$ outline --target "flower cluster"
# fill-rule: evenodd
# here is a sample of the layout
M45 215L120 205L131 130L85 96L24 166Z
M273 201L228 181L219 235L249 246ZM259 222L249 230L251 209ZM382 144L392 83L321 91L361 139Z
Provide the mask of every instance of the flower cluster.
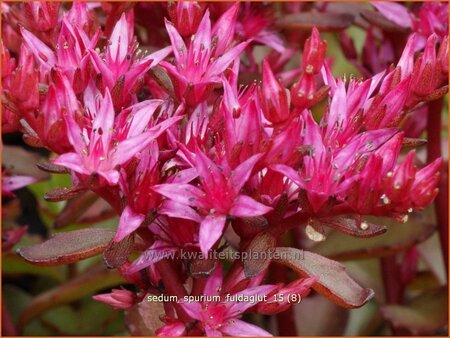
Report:
M379 234L361 218L368 215L385 216L406 223L409 213L426 208L436 196L442 159L423 165L413 149L404 155L403 148L422 144L420 140L411 138L404 128L405 120L417 110L447 93L448 53L447 20L432 19L446 15L447 5L425 4L414 14L399 4L377 3L372 4L388 20L409 30L404 47L388 68L377 63L377 54L384 51L364 49L370 63L353 60L363 71L364 79L333 76L333 59L327 56L327 43L320 35L320 25L304 32L303 43L291 47L273 27L276 11L256 5L180 2L163 5L166 15L136 29L148 9L144 3L127 7L122 4L68 3L3 3L2 80L2 132L20 132L28 145L45 148L55 154L44 168L54 173L69 172L74 186L48 194L54 201L73 198L89 189L107 201L120 218L114 235L108 245L124 256L115 267L126 280L141 287L137 294L121 288L94 298L120 309L130 309L148 294L219 296L220 302L167 303L156 332L161 335L269 335L265 330L240 319L243 313L277 314L292 305L276 299L277 294L306 296L312 287L320 293L328 279L306 267L298 279L265 281L270 262L234 261L226 265L209 259L183 261L176 256L182 250L203 253L225 250L277 250L282 234L295 227L321 230L316 226L322 219L335 220L347 234L363 237ZM347 307L361 307L372 295L365 289L355 289L360 301L347 300L336 290L323 292ZM225 302L226 294L267 296L270 302ZM164 33L165 47L145 45L156 23ZM17 186L18 179L4 177L2 191L8 192ZM285 52L296 61L288 70ZM367 34L368 41L378 28L370 27ZM264 50L262 63L254 56Z

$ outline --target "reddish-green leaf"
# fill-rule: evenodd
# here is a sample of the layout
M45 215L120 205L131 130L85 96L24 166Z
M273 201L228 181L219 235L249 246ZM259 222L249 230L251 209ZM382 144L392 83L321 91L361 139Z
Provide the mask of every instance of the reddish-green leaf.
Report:
M58 202L68 200L74 198L78 196L82 193L86 191L86 187L65 187L63 188L57 188L45 193L44 198L46 200L52 202Z
M375 237L362 239L349 237L336 231L329 234L326 240L317 244L314 248L314 251L322 255L330 258L339 260L354 259L360 259L372 257L381 257L389 255L396 252L403 251L412 246L422 242L429 238L435 229L433 225L421 222L407 223L403 224L391 222L392 225L388 227L388 232ZM390 221L387 220L382 223L387 223Z
M42 170L43 171L50 173L55 173L59 174L70 173L70 170L67 168L63 166L57 165L47 161L41 161L36 164L38 168Z
M342 217L338 217L320 218L313 220L311 225L315 227L318 226L325 226L333 228L345 234L357 237L363 237L363 238L376 236L386 232L387 228L382 225L373 224L366 221L359 221L354 219Z
M160 66L156 66L152 68L148 72L152 78L163 88L164 88L171 97L175 97L173 84L169 76L165 70L161 67Z
M372 298L374 294L372 289L364 288L357 283L347 274L346 269L341 263L334 261L314 253L293 248L281 247L277 247L274 255L273 260L291 268L297 272L300 276L307 277L317 277L318 281L313 285L313 289L340 306L348 308L359 308Z
M427 144L427 140L425 139L413 138L405 137L403 140L402 145L405 147L419 147L424 145Z
M129 256L132 252L134 248L134 234L129 235L119 242L112 240L110 242L104 251L103 254L104 261L107 268L116 268L127 262Z
M276 238L268 233L264 232L257 235L250 243L247 247L245 251L247 256L243 263L244 263L244 273L246 277L254 277L267 268L271 261L270 257L274 250L276 243Z
M114 235L114 230L99 228L90 228L78 230L58 233L43 243L37 244L19 249L18 252L24 259L34 264L48 266L73 263L86 258L94 256L102 252L107 246Z

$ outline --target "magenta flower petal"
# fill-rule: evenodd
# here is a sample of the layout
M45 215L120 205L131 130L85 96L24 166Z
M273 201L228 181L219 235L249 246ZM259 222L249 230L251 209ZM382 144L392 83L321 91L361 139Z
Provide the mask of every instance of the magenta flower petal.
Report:
M169 55L172 51L172 47L170 46L163 48L143 58L143 60L151 59L152 61L150 65L150 69L158 64Z
M194 207L204 207L204 193L199 189L191 185L187 184L162 184L151 187L153 190L166 197L176 202L186 205Z
M248 196L244 195L239 195L235 200L232 207L229 212L230 215L237 217L253 217L262 215L267 213L273 210L272 208L260 203L256 201L252 198Z
M233 176L231 178L236 192L239 192L247 181L248 180L255 165L262 156L263 155L259 154L251 157L244 162L239 165L233 172Z
M146 148L153 139L152 135L148 132L141 134L132 138L127 139L119 143L116 148L112 155L111 159L113 163L118 164L122 164L126 162L134 156L138 152Z
M110 170L104 171L100 171L99 174L100 175L105 178L107 182L111 185L114 185L118 183L120 176L119 172L116 170L112 169Z
M10 193L14 190L21 188L34 183L37 182L37 179L33 177L25 176L3 176L2 179L2 193Z
M130 124L123 123L128 128L126 137L133 137L137 136L142 133L144 129L148 126L149 122L153 115L156 109L160 106L163 101L161 100L147 100L134 105L132 112L123 117L120 115L124 115L128 110L124 110L116 119L124 118L126 120L131 120Z
M78 124L74 121L73 115L69 114L64 116L65 121L66 123L68 135L68 139L70 143L74 148L74 149L78 154L82 154L86 151L87 147L86 149L87 144L83 138L83 135L81 129Z
M29 31L22 27L21 26L20 30L25 43L34 55L39 62L49 71L53 67L55 66L56 62L56 58L52 50L45 44Z
M210 276L209 276L207 281L204 287L203 294L206 295L210 296L219 295L220 291L221 291L222 283L223 279L222 264L218 264L218 265Z
M412 20L411 15L407 9L403 4L392 2L385 2L377 1L371 3L374 7L388 19L400 26L406 28L412 27Z
M125 140L119 143L113 153L111 161L116 164L122 164L126 162L136 154L148 146L150 142L156 138L164 132L168 128L181 119L182 117L178 117L170 118L150 129L150 130L139 135Z
M125 59L128 51L128 47L133 34L133 27L131 22L131 26L127 19L127 16L124 12L121 17L115 26L109 40L110 42L108 49L108 56L113 60L120 63Z
M95 51L91 50L88 51L92 61L92 63L96 69L97 72L101 74L103 79L110 89L112 89L115 83L114 79L113 74L108 66Z
M171 22L166 19L165 20L165 26L170 38L172 46L173 46L173 51L176 61L181 64L185 64L187 49L182 37L180 35L176 29Z
M220 57L218 60L214 61L214 62L208 70L208 76L218 75L227 69L228 66L243 52L250 42L251 41L245 41L234 47Z
M113 241L119 242L128 235L135 231L142 223L145 219L145 215L137 213L132 209L128 206L126 206L122 213L120 217L118 228L115 236Z
M235 294L235 295L240 296L238 295L247 296L253 296L255 295L260 296L264 296L277 289L277 285L262 285L258 286L255 286L244 290ZM255 305L255 303L249 302L234 302L230 304L228 310L228 314L233 317L244 312L248 309Z
M237 2L229 8L216 22L212 30L212 36L217 39L217 44L214 55L221 55L225 52L227 47L231 44L233 39L235 35L236 23L239 7L239 2Z
M157 336L168 337L186 336L186 327L184 323L180 321L175 321L177 322L170 323L163 326L156 330L155 332Z
M276 164L269 167L273 170L282 174L286 176L296 184L300 187L303 188L305 187L303 181L300 177L297 171L290 167L282 164Z
M71 152L73 153L66 153L59 156L54 160L53 161L54 164L60 165L68 168L78 173L87 175L90 173L83 165L83 158L82 158L76 153Z
M172 217L185 219L194 221L200 223L202 219L192 208L187 205L177 202L173 200L165 199L158 210L160 214L163 214Z
M191 40L191 46L190 50L199 51L205 50L209 50L211 46L211 24L209 10L206 10L195 35ZM203 55L197 55L197 57L201 57ZM203 62L200 59L199 62Z
M410 35L404 48L401 56L399 61L396 67L400 67L401 71L401 80L402 80L413 72L414 65L414 61L415 45L417 39L417 35L414 33Z
M137 272L165 258L171 258L176 253L178 249L173 247L168 246L165 242L157 240L152 244L152 246L142 253L132 264L127 270L127 274L132 274Z
M172 183L180 183L182 184L191 182L194 179L198 177L198 173L196 169L194 168L189 168L179 171L174 177Z
M199 302L190 302L192 303L183 302L183 300L181 300L180 303L181 306L190 317L197 320L202 320L201 311L202 313L202 304Z
M115 113L110 92L108 89L106 89L104 99L103 97L102 103L96 113L92 126L94 135L94 139L101 138L103 147L107 147L111 141L112 131L114 124Z
M211 337L221 337L223 336L221 331L218 330L208 326L207 325L204 329L206 334L206 336Z
M211 214L207 215L200 225L199 238L199 242L201 251L206 257L209 250L221 236L223 232L224 226L225 228L226 216L224 215L217 215Z

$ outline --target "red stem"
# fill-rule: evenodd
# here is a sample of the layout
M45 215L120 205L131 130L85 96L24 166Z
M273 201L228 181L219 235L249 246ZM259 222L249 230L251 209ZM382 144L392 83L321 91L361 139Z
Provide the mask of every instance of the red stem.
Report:
M281 336L297 336L293 307L291 306L286 310L276 315L276 320L278 328L278 334ZM288 282L288 268L282 265L278 264L273 264L271 267L271 276L274 282L279 282L280 280Z
M443 165L441 172L441 179L439 183L439 192L434 202L438 227L440 236L441 248L447 272L448 272L448 225L449 221L448 216L448 162ZM441 140L442 116L443 98L430 102L429 106L427 128L428 143L427 144L427 162L429 163L433 161L437 158L441 157L442 153Z
M180 281L178 277L178 272L174 268L170 260L164 259L156 263L156 267L159 272L165 288L168 294L172 295L177 296L178 300L182 300L187 293L184 287ZM186 313L181 306L177 303L173 303L174 307L176 310L179 318L185 322L191 321L190 317Z
M380 260L381 264L383 281L386 300L386 304L402 304L404 297L404 291L405 285L401 282L400 269L399 265L397 264L395 254L390 256L384 257ZM408 335L408 332L397 328L390 323L390 327L392 331L393 335L398 336L404 335Z
M403 301L403 294L404 288L401 282L400 270L398 265L396 261L396 256L394 255L381 258L382 270L383 279L386 299L386 304L401 304Z
M12 320L9 312L4 303L3 301L2 304L2 336L18 336L19 332L15 326Z
M193 278L193 285L191 293L191 295L200 295L203 293L205 285L207 281L207 278Z
M109 187L104 187L100 188L91 188L91 190L97 194L107 202L117 213L119 215L121 214L123 209L119 194L113 189Z

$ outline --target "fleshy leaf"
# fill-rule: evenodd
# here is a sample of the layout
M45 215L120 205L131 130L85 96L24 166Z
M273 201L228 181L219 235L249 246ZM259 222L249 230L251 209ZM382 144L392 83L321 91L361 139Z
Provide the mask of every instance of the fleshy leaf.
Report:
M342 233L336 232L329 234L327 240L318 244L314 247L314 251L329 258L340 260L362 259L372 257L381 257L389 255L396 252L403 251L412 246L422 242L429 238L435 229L434 225L417 222L414 226L409 222L404 224L395 223L389 226L387 232L378 236L370 238L352 238ZM389 225L387 220L385 223Z
M341 232L352 236L365 238L366 237L371 237L379 235L386 232L387 228L382 225L373 224L366 221L358 221L354 219L342 217L330 217L328 218L322 218L314 219L311 225L316 226L325 226L333 228Z
M58 233L43 243L37 244L19 249L18 254L28 261L37 265L51 266L56 265L73 263L86 258L94 256L102 252L107 246L114 235L114 230L98 228L99 229L90 228L78 230Z
M414 138L405 137L403 140L403 144L402 142L403 147L419 147L424 145L427 144L427 140L426 139Z
M62 188L57 188L52 190L45 193L44 198L47 201L54 202L58 202L68 200L74 198L78 196L82 193L86 191L85 187L66 187Z
M273 260L278 262L293 269L302 277L317 277L318 281L312 286L312 288L338 305L347 308L357 308L362 306L366 303L373 297L374 293L372 289L363 288L358 284L347 274L345 266L340 263L311 252L299 250L295 248L277 247L274 256Z
M50 162L46 161L41 161L36 164L38 168L44 171L51 173L63 174L64 173L70 173L70 171L68 168L54 164Z
M272 260L268 256L272 254L276 244L276 238L270 234L265 232L262 232L256 236L250 243L245 250L248 254L249 257L243 261L244 267L244 273L246 277L253 277L257 275L267 268ZM251 256L255 253L259 253L256 259Z
M113 269L118 267L128 261L128 256L132 253L134 246L134 236L135 235L131 234L122 239L121 241L117 242L113 240L107 246L103 253L104 262L107 268Z

